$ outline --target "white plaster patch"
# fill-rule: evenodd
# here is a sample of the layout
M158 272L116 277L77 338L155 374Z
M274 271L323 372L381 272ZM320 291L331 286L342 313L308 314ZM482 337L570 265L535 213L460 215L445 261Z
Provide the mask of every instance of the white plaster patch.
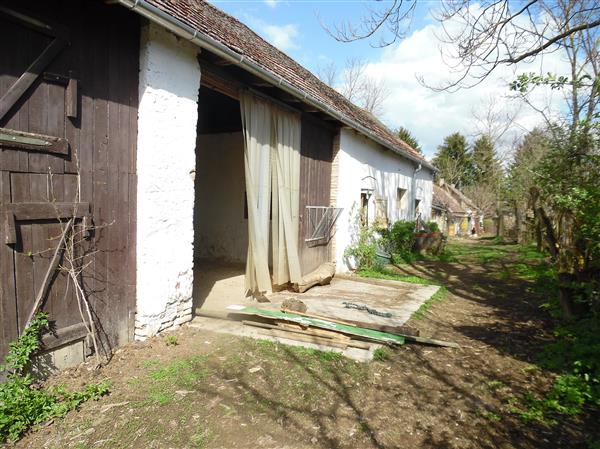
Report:
M191 174L195 169L195 154L198 94L200 83L200 68L196 58L197 48L154 24L150 24L142 28L140 58L137 169L138 180L137 243L137 289L136 338L142 339L191 319L193 272L193 237L194 182Z

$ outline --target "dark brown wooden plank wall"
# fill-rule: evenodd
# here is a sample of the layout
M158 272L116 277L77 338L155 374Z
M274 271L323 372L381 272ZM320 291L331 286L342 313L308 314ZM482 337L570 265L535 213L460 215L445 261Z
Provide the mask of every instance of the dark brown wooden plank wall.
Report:
M331 260L331 243L314 246L309 246L305 241L307 228L306 206L330 206L331 171L334 135L336 131L333 127L304 113L302 117L301 146L300 189L300 215L299 250L303 276L315 269L321 264Z
M97 1L58 0L50 2L20 1L6 4L42 19L61 24L69 30L69 44L45 71L78 79L79 96L76 118L66 118L66 85L39 79L0 123L0 127L67 138L71 153L66 157L32 151L0 149L0 198L2 203L36 201L85 201L91 203L93 224L98 227L89 243L80 251L93 251L93 262L85 272L83 280L101 328L105 345L116 346L133 337L133 320L135 308L135 254L136 160L139 51L139 20L137 15L119 6ZM0 251L1 308L0 355L5 353L7 343L18 335L17 323L23 326L52 254L47 248L55 246L61 227L55 220L17 223L19 241L14 251L2 241ZM5 92L50 42L50 38L0 16L0 42L14 42L0 53L0 96ZM59 330L81 322L72 289L66 293L66 275L58 275L50 291L44 308ZM80 174L81 197L76 199L78 165ZM4 220L1 220L0 235L4 236Z

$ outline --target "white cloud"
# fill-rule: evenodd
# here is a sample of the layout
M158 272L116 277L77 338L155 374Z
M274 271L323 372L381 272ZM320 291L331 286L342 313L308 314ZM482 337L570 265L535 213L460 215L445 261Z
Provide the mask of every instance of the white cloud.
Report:
M264 0L264 3L268 6L272 8L275 8L280 2L280 0Z
M300 45L296 42L300 35L298 24L287 24L279 25L268 23L263 20L248 14L244 14L244 22L256 32L273 45L284 52L288 52L292 50L300 49Z
M258 29L266 36L267 40L282 51L287 51L299 48L299 46L295 41L300 35L297 24L275 25L263 23Z
M435 37L440 31L440 25L429 24L413 33L400 43L385 50L377 61L370 63L367 68L367 72L370 76L384 81L390 90L390 94L385 102L383 120L392 127L401 125L407 128L418 138L428 157L432 156L445 136L457 131L461 132L468 136L474 134L475 128L472 111L490 99L500 107L512 108L508 83L520 73L532 71L540 72L540 60L534 63L522 64L517 67L500 67L487 79L479 85L453 93L447 92L436 92L421 85L416 77L421 77L430 85L437 85L453 79L452 74L440 55L440 41ZM541 115L528 107L523 107L518 117L519 125L530 130L541 121ZM543 71L561 73L565 71L566 63L557 53L543 57ZM540 91L535 98L536 106L547 102L556 110L561 94L555 92L551 98Z

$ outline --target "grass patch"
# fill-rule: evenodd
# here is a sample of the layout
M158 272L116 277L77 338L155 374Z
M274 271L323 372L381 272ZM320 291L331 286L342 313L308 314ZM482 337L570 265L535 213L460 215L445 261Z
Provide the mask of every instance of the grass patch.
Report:
M440 286L437 292L421 305L417 311L415 311L411 317L418 320L423 319L427 312L434 304L439 302L446 298L448 291L445 286Z
M380 270L369 269L363 270L358 271L357 274L361 277L378 279L391 280L406 282L422 285L440 285L433 281L423 278L416 276L399 274L385 268Z
M373 360L383 362L388 361L391 357L392 353L387 347L376 348L373 354Z
M164 337L164 341L166 345L167 346L176 346L179 344L177 335L169 334L171 335L167 335Z
M491 391L495 391L504 387L505 385L502 381L496 380L492 380L488 382L487 381L487 386Z
M175 396L175 391L180 390L190 390L194 391L200 381L209 375L209 371L206 366L207 356L203 355L194 357L187 359L174 361L164 366L151 361L145 363L150 370L145 383L139 383L140 386L147 386L147 401L151 403L163 406L171 403Z
M496 422L502 421L502 417L497 413L492 411L485 411L483 412L479 412L478 415L489 421Z

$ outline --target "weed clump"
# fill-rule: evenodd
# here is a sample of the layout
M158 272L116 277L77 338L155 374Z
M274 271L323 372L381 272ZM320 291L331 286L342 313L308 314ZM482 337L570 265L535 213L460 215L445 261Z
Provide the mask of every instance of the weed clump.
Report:
M373 354L373 359L376 361L384 362L390 359L391 357L391 353L389 349L384 347L382 347L376 349Z
M6 383L0 383L0 442L15 441L32 426L46 421L52 418L61 417L84 402L91 399L95 400L109 392L109 385L105 382L87 385L82 391L70 392L61 387L45 390L38 386L31 374L27 372L33 356L40 348L40 337L42 333L48 326L48 315L40 312L31 322L20 337L9 345L9 353L5 359L5 365L0 366L0 370L8 373Z

